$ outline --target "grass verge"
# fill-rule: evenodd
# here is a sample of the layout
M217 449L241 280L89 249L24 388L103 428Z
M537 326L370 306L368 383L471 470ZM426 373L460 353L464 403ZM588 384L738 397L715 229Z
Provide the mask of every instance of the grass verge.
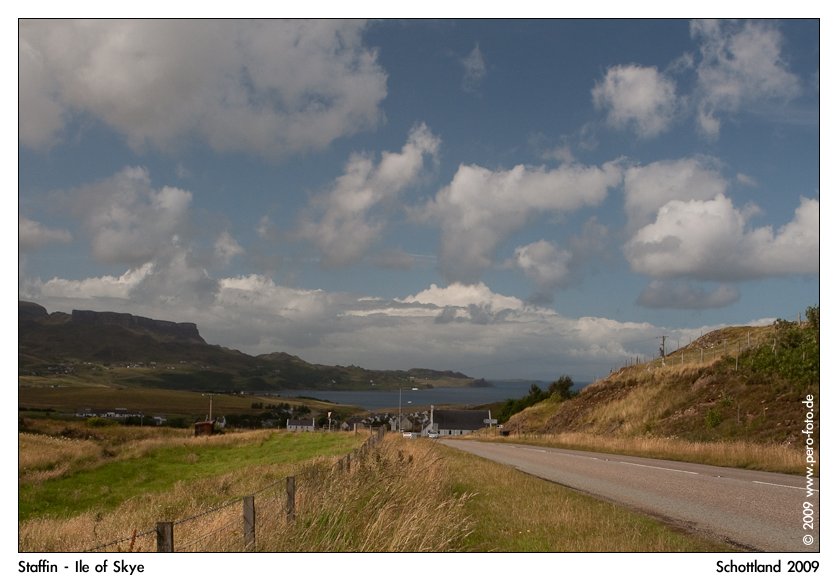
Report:
M787 445L750 443L741 441L705 442L693 442L676 438L620 436L616 437L575 432L556 434L526 434L503 437L487 434L477 434L467 438L512 443L520 443L543 446L610 453L697 463L720 466L802 475L805 470L805 451Z
M353 451L349 465L335 463L355 443L350 439L326 442L341 434L299 435L255 430L237 437L238 442L210 445L211 439L193 439L194 449L183 445L149 448L142 455L31 484L28 495L42 505L47 493L63 497L47 511L33 512L19 524L19 551L66 552L86 550L149 552L155 550L154 524L160 520L174 521L175 552L222 552L253 551L280 552L683 552L736 550L722 544L683 533L650 518L428 440L407 440L392 434L362 456ZM241 497L255 492L257 523L255 544L244 546ZM288 522L285 477L296 476L296 521ZM157 472L169 476L170 482L160 481Z
M472 530L463 541L463 548L475 552L727 552L737 550L721 542L686 533L646 516L523 473L503 465L439 445L446 461L457 468L451 487L454 495L470 494L465 508L473 520Z

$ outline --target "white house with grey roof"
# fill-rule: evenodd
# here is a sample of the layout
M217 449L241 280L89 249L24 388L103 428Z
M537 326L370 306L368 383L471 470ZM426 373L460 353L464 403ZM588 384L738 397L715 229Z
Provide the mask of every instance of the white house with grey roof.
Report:
M480 429L495 425L498 420L491 418L491 410L452 410L448 409L436 410L432 407L429 421L422 429L422 435L426 436L430 433L435 433L441 436L450 436L465 435Z
M287 419L287 431L315 431L315 419Z

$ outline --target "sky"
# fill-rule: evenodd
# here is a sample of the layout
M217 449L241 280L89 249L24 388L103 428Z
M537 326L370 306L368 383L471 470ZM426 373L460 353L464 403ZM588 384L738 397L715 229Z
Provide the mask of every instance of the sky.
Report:
M82 309L123 312L197 325L206 341L254 354L286 351L312 362L382 369L449 368L477 377L594 380L635 357L656 355L663 335L670 349L721 325L769 323L820 304L820 23L816 20L493 20L176 20L20 21L18 29L18 297L60 312Z

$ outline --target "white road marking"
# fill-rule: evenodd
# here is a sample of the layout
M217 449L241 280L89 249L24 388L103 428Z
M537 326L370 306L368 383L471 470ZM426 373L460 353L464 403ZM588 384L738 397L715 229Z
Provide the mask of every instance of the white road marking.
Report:
M802 490L808 490L804 487L799 487L772 483L753 480L752 483L782 487L797 489ZM819 492L819 489L810 489L815 492Z
M623 461L618 462L624 464L642 467L661 470L698 475L700 474L697 472L675 469L656 466L635 463Z
M544 450L538 449L535 451L538 451L546 453L550 453L554 455L562 455L568 457L587 459L593 460L604 461L608 461L607 459L603 460L603 458L594 457L575 453L572 454L554 450Z

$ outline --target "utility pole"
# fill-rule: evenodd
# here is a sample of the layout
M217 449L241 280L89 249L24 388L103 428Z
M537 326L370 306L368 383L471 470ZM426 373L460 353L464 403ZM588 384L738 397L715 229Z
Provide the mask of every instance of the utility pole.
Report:
M397 424L397 430L400 434L401 432L401 427L402 405L402 388L400 385L399 390L399 406Z
M212 421L212 403L213 395L211 394L202 394L202 396L208 396L209 398L209 412L208 421Z
M662 340L660 350L660 354L663 362L665 365L665 357L666 353L665 348L665 344L666 336L662 334L661 338Z

